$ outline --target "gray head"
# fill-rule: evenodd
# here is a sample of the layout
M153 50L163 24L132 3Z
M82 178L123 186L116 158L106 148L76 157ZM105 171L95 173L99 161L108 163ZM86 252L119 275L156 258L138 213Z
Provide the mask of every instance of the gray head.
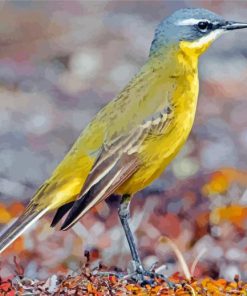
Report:
M159 49L162 45L177 44L183 41L192 48L202 49L202 52L206 50L209 45L217 38L225 32L231 30L239 29L243 28L247 28L247 23L242 23L230 21L227 21L222 17L210 11L205 9L195 8L184 8L176 11L170 16L161 22L156 29L154 39L152 43L151 49L151 53Z

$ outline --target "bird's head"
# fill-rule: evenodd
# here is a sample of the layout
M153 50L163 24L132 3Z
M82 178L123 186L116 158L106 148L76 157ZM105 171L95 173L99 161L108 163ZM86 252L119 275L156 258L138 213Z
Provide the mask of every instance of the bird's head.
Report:
M161 48L171 45L177 45L184 51L198 55L202 54L212 43L216 39L225 32L238 29L247 28L247 23L243 23L226 20L220 16L206 9L190 8L184 8L176 11L170 16L161 22L156 29L150 52L151 54L157 51Z

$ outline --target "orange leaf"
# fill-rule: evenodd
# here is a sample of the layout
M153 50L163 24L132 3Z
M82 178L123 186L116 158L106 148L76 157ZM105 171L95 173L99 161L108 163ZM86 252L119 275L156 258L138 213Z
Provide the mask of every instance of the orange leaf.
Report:
M241 206L243 205L233 204L233 205L221 207L213 209L213 210L210 215L210 220L213 224L217 224L221 223L225 221L231 222L233 224L238 227L243 228L245 224L245 220L247 219L247 207Z
M24 205L22 203L16 202L14 203L12 203L8 209L8 210L12 217L16 217L20 215L24 210Z
M7 224L11 219L12 218L11 215L6 208L4 204L0 203L0 224Z

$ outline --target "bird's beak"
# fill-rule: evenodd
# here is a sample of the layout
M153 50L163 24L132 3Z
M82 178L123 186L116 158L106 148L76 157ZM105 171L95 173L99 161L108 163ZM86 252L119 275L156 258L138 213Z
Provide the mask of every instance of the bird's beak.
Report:
M222 27L222 29L227 30L234 30L247 28L247 23L243 23L239 22L229 21L230 22L226 22Z

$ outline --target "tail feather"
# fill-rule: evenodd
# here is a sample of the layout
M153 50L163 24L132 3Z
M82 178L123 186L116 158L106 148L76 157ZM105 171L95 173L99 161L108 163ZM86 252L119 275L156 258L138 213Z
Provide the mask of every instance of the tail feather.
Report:
M8 228L7 229L2 235L0 232L0 253L1 253L13 242L29 227L34 223L41 217L50 209L47 208L42 210L38 210L38 211L29 207L28 207L22 215Z

